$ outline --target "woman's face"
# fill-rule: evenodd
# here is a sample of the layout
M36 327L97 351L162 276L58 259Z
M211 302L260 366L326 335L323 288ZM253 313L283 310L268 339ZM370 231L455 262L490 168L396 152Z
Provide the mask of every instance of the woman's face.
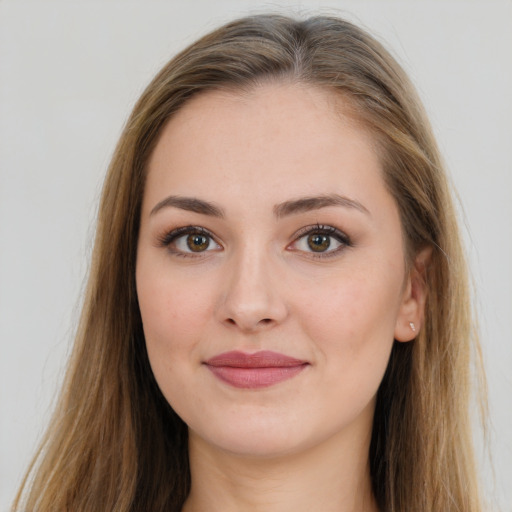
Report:
M402 235L397 206L385 186L380 165L368 134L343 115L343 100L330 93L303 85L260 85L250 93L208 92L193 99L166 124L150 160L142 211L136 273L138 296L150 362L160 389L179 416L187 423L192 437L214 447L245 455L291 454L339 437L348 442L370 435L375 396L385 370L394 338L404 341L414 338L408 322L418 320L405 264Z

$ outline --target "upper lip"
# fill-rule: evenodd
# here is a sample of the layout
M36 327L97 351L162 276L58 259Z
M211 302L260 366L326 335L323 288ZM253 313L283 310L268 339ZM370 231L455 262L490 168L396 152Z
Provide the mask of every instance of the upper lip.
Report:
M250 354L239 351L229 351L217 355L205 361L205 364L216 367L254 368L290 367L307 364L307 361L298 359L279 353L271 351L261 351Z

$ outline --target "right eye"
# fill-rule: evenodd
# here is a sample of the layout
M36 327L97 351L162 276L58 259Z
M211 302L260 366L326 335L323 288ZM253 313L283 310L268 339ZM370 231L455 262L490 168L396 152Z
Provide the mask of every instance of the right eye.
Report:
M212 235L208 231L203 228L194 226L188 226L173 230L166 234L161 240L161 245L166 247L174 254L182 256L188 256L199 255L202 253L221 250L222 248L214 239Z

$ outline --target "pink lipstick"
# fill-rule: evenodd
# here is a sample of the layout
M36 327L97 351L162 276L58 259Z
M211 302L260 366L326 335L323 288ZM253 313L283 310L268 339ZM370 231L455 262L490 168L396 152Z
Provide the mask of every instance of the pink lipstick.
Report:
M267 387L291 378L301 372L309 363L278 353L270 351L262 351L252 354L248 354L238 351L230 351L215 356L204 363L211 372L219 379L235 387L250 389Z

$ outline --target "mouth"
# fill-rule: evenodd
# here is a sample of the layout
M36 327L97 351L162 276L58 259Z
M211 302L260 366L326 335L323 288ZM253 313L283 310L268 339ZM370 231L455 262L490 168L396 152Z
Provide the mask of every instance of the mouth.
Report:
M238 351L232 351L220 354L204 362L205 366L220 380L234 387L249 389L268 387L292 378L300 373L310 364L306 361L297 359L273 351L262 351L252 354L248 354Z

